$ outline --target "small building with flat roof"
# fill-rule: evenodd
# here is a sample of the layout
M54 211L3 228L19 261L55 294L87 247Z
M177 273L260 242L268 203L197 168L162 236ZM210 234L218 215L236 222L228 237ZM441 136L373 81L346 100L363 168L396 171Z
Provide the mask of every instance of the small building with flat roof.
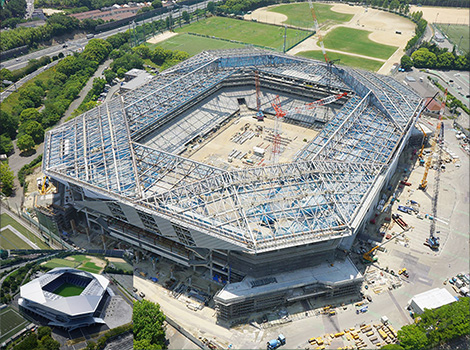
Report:
M454 297L450 292L443 288L437 288L415 295L408 303L414 313L418 314L422 314L425 309L435 309L440 307L451 303L457 301Z

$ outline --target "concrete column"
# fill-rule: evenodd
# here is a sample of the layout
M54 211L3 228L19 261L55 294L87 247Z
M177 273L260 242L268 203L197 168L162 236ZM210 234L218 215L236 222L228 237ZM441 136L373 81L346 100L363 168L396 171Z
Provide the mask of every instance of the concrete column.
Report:
M85 228L85 229L87 237L87 238L89 244L91 240L90 237L90 230L88 226Z

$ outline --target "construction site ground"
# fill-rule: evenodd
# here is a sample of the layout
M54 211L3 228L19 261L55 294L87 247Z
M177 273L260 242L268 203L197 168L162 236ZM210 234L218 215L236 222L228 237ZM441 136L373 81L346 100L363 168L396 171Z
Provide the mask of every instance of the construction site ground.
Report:
M452 158L440 176L440 189L436 221L436 233L442 239L439 251L433 251L423 244L429 235L435 170L431 169L428 176L429 185L426 192L417 189L423 176L424 167L420 166L416 154L417 146L408 146L401 157L393 182L394 186L383 191L386 196L385 208L392 194L396 194L396 202L392 205L391 213L397 213L397 206L413 200L419 203L419 212L423 218L402 213L402 217L411 228L400 236L383 245L385 252L376 251L378 261L373 264L363 264L362 253L354 253L355 249L372 247L368 240L379 242L387 240L387 233L391 237L404 231L396 224L391 224L386 228L382 226L388 213L377 211L376 224L369 224L359 238L362 243L354 246L351 256L366 277L361 292L372 300L363 299L360 295L334 300L309 300L286 307L251 315L248 323L231 327L218 323L212 300L207 307L184 295L172 296L172 292L163 286L170 276L170 264L164 261L153 265L148 259L135 264L134 286L149 299L160 304L164 312L197 338L206 338L216 346L227 348L231 344L233 348L265 348L267 342L281 333L286 336L288 348L317 348L317 343L309 344L308 339L321 336L327 349L357 345L360 338L366 348L376 348L394 340L388 335L386 341L378 332L381 317L386 316L393 329L398 331L402 326L414 322L407 309L408 301L415 295L434 288L447 288L452 294L457 295L450 285L442 283L458 273L468 272L469 258L468 246L469 236L469 183L468 174L469 162L468 155L461 149L450 120L445 120L445 149L449 151L444 157ZM207 276L182 270L173 273L180 283L190 283L212 296L221 285L209 280ZM371 333L358 331L358 339L348 340L352 332L340 333L353 327L357 331L361 325L371 325ZM401 268L407 268L409 278L397 274ZM425 119L431 128L435 128L437 119ZM367 305L367 312L357 314L357 310ZM323 313L326 304L333 304L333 308ZM400 185L401 179L410 182L411 186ZM148 277L158 277L157 283L151 281ZM378 232L386 230L383 236ZM335 315L328 314L335 309Z
M191 159L215 166L225 168L243 168L260 165L265 165L272 164L273 158L272 159L273 142L275 126L275 116L266 117L263 121L258 121L254 118L256 111L247 110L244 116L233 120L228 124L220 129L218 133L211 138L201 143L196 143L185 155ZM281 137L279 163L291 162L293 160L295 153L301 149L317 135L318 131L286 123L281 123ZM253 151L253 147L261 148L265 150L264 156L255 155ZM235 142L237 136L243 137L253 135L243 143ZM239 151L240 155L229 160L229 156L234 150Z

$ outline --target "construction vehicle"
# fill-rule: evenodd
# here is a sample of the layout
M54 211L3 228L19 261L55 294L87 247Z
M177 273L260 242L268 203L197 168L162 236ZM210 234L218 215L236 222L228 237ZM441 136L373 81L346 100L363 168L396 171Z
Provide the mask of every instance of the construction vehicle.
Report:
M431 236L428 238L427 238L424 244L425 245L429 247L434 250L438 250L440 245L439 241L439 237Z
M44 176L42 180L42 184L40 189L40 193L41 195L45 195L46 194L50 184L50 180L48 176Z
M375 246L367 252L363 254L363 258L365 262L372 262L372 263L377 261L377 257L372 257L371 255L374 251L378 249L381 250L381 249L386 243L390 242L397 237L401 235L405 232L410 228L406 227L401 233L394 236L390 239L381 243L381 244Z
M408 228L408 224L403 220L399 214L392 214L392 219L404 230Z
M274 339L267 342L267 349L269 350L273 350L278 348L281 346L286 344L286 339L284 335L283 334L279 334L277 339Z
M364 313L368 311L368 306L365 306L360 309L356 310L356 314Z

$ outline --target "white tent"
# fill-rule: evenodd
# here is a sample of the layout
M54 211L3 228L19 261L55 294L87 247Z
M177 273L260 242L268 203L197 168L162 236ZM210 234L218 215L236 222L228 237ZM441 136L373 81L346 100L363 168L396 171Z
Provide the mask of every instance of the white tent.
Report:
M437 288L430 290L414 296L409 302L409 304L414 312L417 314L423 313L425 309L433 309L438 308L444 305L449 304L456 301L455 297L445 289Z

